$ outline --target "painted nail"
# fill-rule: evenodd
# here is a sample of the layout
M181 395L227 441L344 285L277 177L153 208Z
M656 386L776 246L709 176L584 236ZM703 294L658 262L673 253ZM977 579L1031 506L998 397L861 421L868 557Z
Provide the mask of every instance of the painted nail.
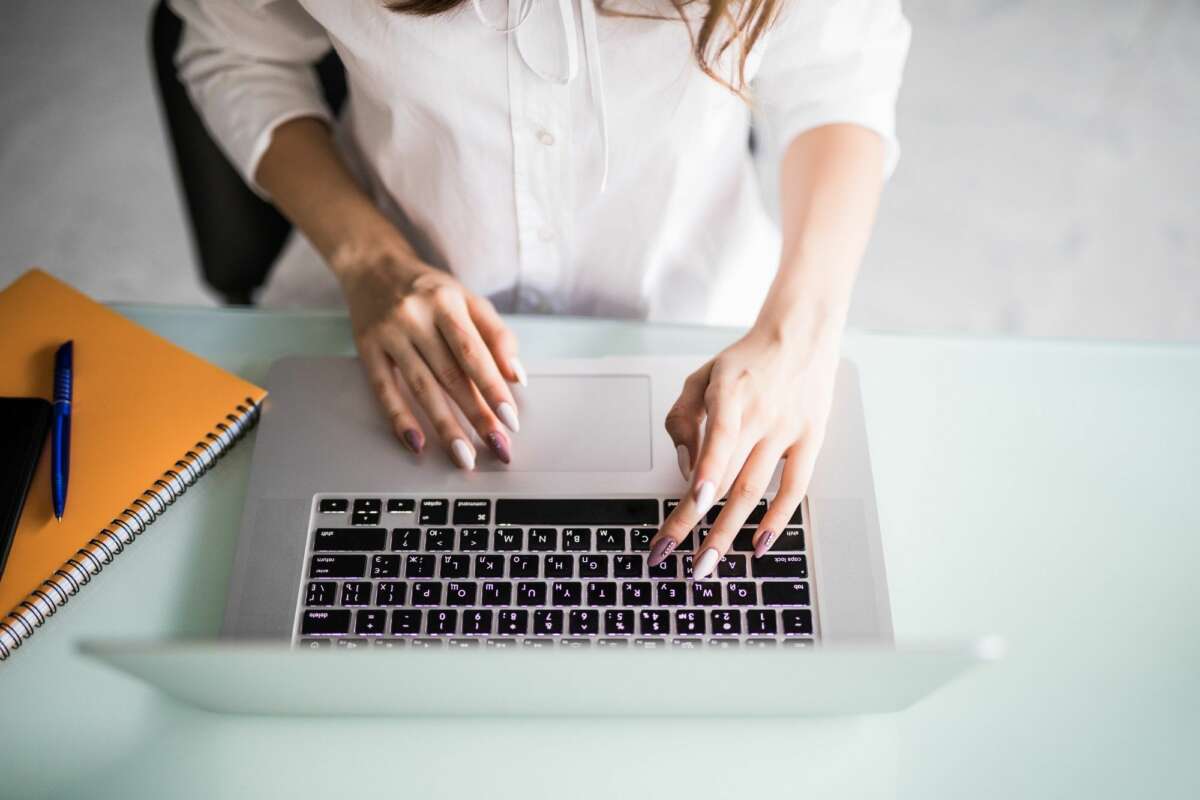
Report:
M528 386L528 380L527 374L520 360L516 356L509 358L509 366L517 381L522 386Z
M654 567L661 563L665 558L673 552L677 545L676 540L665 537L658 540L651 549L648 561L649 567Z
M489 447L499 460L506 464L510 463L511 459L506 438L498 432L491 432L485 437Z
M693 578L698 580L708 577L715 568L720 557L716 548L710 547L703 552L695 562L693 568Z
M451 444L451 451L453 459L458 467L465 470L473 470L475 465L475 456L473 451L465 440L461 438L455 438Z
M402 436L403 440L410 450L415 454L419 454L423 448L424 438L420 431L413 429L406 429Z
M685 480L690 480L690 454L687 447L681 444L677 446L677 459L680 472Z
M715 485L710 481L702 481L696 488L694 492L694 501L697 508L697 515L702 515L706 513L712 505L715 499Z
M776 537L776 532L767 529L761 536L754 550L754 558L758 558L766 553L773 543Z
M512 432L517 433L520 427L518 417L515 409L509 402L501 402L496 410L497 415L500 419Z

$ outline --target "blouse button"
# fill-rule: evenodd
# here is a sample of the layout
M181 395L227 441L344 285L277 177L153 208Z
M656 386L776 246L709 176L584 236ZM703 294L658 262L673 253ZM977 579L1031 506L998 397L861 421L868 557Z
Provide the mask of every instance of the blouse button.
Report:
M555 142L555 138L552 133L544 129L540 129L537 134L537 137L540 143L547 146L552 146Z

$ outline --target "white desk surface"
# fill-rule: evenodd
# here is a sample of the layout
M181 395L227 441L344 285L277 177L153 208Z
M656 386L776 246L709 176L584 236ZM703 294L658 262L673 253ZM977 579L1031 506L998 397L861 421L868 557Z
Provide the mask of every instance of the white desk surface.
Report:
M955 798L1200 797L1200 499L1200 347L930 338L853 334L846 351L861 367L896 633L899 640L1000 633L1009 641L1009 657L955 682L901 715L783 721L373 721L221 717L174 706L144 687L74 653L79 638L211 635L219 624L252 446L244 442L0 669L0 797L124 797L544 797L727 796ZM271 359L288 352L350 353L348 326L340 315L137 307L122 309L134 319L247 378L261 380ZM735 337L736 331L516 317L524 355L533 356L711 352Z

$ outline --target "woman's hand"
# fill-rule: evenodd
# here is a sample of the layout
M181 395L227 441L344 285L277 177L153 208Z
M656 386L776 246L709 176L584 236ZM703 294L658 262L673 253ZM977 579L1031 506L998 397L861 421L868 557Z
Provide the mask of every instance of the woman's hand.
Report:
M519 428L516 406L508 382L526 383L525 371L517 357L517 340L487 299L471 293L449 274L419 262L401 250L367 253L340 254L332 265L347 299L356 345L374 391L387 414L397 437L416 454L422 450L426 435L400 389L402 381L433 427L434 432L459 468L473 470L477 453L461 423L457 409L499 460L510 463L511 443L500 422L515 434Z
M832 398L840 344L840 327L837 332L799 341L761 320L744 337L688 376L681 394L666 418L666 429L678 448L680 469L691 482L689 493L669 516L651 545L650 566L661 563L702 519L717 498L728 495L725 506L696 551L692 572L696 580L710 575L766 489L780 458L786 459L778 493L754 533L755 557L763 556L788 522L806 493L823 440Z

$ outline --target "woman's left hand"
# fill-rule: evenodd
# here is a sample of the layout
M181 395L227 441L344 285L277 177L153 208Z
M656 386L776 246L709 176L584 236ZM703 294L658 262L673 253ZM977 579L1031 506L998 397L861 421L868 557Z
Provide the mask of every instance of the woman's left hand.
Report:
M680 469L691 482L688 494L668 517L652 543L649 562L652 567L667 557L701 520L717 498L728 496L725 506L694 554L693 578L710 576L763 495L781 458L785 460L778 493L754 533L755 557L763 556L789 521L806 493L823 439L829 414L840 350L840 327L835 333L795 338L760 320L745 336L687 377L682 393L666 418L666 429L677 447Z

